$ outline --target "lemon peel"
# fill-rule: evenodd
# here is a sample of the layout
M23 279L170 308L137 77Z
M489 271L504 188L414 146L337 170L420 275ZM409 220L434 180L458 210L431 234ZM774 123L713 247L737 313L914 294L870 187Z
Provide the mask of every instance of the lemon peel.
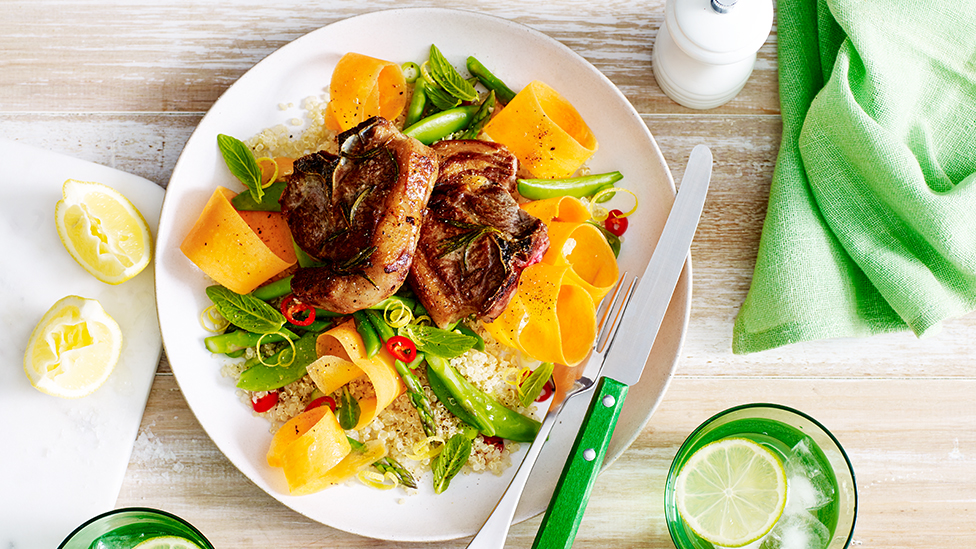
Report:
M112 187L96 182L86 182L69 179L62 185L62 198L55 206L55 221L58 234L66 250L83 268L102 282L115 285L129 280L144 270L151 260L152 238L149 226L140 211L123 195Z

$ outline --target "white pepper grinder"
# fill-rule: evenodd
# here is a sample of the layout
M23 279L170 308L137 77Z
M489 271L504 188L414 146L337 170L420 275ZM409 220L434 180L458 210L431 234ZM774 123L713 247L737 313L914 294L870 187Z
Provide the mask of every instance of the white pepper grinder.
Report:
M654 75L659 85L670 98L684 106L696 109L709 109L720 106L733 98L741 91L752 72L756 58L756 53L765 41L772 27L773 13L772 0L666 0L665 19L659 30L655 43L652 59Z

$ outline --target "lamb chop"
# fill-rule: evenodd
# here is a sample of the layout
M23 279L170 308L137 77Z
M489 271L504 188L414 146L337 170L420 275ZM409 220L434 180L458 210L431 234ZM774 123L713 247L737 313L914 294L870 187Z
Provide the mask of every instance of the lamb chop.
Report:
M440 173L429 202L409 282L435 323L442 328L470 315L488 322L498 317L511 300L523 269L541 259L549 245L546 227L540 220L522 210L514 197L518 164L516 157L501 144L472 140L441 141L433 146L440 159Z
M407 279L419 238L424 212L438 173L438 158L432 149L400 133L392 123L379 117L374 117L339 135L340 156L319 152L297 159L280 203L298 247L320 262L320 266L299 268L292 281L292 291L301 301L330 311L347 314L369 307L395 293Z

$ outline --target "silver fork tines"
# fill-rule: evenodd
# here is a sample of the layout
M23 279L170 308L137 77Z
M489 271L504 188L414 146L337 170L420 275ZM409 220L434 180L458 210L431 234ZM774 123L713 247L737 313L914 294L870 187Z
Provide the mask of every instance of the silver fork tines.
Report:
M611 296L604 300L604 308L597 326L597 336L582 376L567 393L561 403L546 414L535 440L529 448L515 475L502 497L477 534L468 545L468 549L495 549L503 547L520 498L532 469L556 421L557 416L569 399L592 388L603 366L604 358L614 339L621 319L636 286L638 276L630 277L624 271L615 287Z

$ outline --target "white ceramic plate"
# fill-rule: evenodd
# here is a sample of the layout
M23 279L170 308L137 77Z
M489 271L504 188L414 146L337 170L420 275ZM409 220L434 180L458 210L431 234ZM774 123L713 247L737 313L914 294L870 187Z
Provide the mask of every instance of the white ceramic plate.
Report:
M401 490L379 491L356 485L334 487L313 496L289 497L282 472L267 465L264 457L271 437L265 420L253 416L237 399L232 381L220 376L218 359L205 350L202 339L208 334L198 325L199 312L209 304L203 289L211 283L180 251L178 247L217 184L242 190L225 167L215 142L218 132L245 138L300 115L295 110L281 112L279 104L300 104L307 96L321 96L328 88L331 72L342 55L351 51L397 62L425 60L432 42L461 70L468 55L474 55L515 90L535 79L543 80L574 103L599 140L599 150L589 163L594 173L619 169L625 176L623 183L640 196L640 212L632 218L620 262L624 270L643 271L673 201L674 187L668 168L650 132L620 91L588 62L555 40L524 26L493 17L447 9L406 9L371 13L332 24L293 41L254 66L217 101L190 138L172 176L162 210L156 262L157 301L164 344L173 371L192 410L221 451L252 481L289 507L317 521L351 533L388 540L427 541L459 538L476 532L506 487L516 467L504 475L464 475L455 479L446 493L434 496L428 477L420 494L406 497ZM688 318L690 303L690 269L685 270L641 381L631 389L607 457L608 465L636 438L663 395L674 368ZM587 406L587 398L578 398L565 408L540 458L515 517L520 521L544 511Z

